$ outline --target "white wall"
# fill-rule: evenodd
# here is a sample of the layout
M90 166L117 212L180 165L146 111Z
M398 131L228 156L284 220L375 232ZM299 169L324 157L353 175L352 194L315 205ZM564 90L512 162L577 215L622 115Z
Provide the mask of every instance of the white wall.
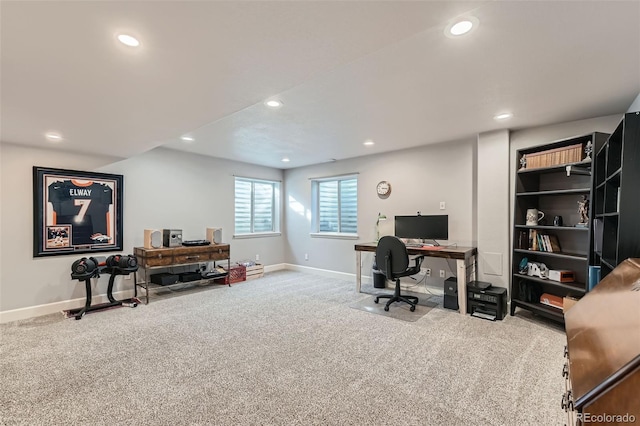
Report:
M504 134L481 135L475 140L446 143L328 163L285 171L163 149L157 149L129 159L79 154L25 147L0 143L0 313L75 300L80 307L85 294L82 284L70 279L70 266L76 256L32 258L32 165L124 174L124 253L131 253L134 246L141 246L144 228L182 228L186 239L204 238L204 228L211 226L222 227L224 240L231 243L232 260L253 259L257 253L265 265L288 263L352 274L356 271L354 243L375 240L375 222L379 211L391 219L381 223L382 235L393 233L393 216L405 214L448 214L450 219L450 242L465 246L478 245L481 252L500 253L503 242L499 223L504 214L497 210L495 217L490 216L494 203L503 204L499 194L505 192L503 187L490 188L506 176L510 177L508 196L509 225L504 232L510 233L512 226L516 150L595 131L612 132L622 118L622 114L515 131L510 134L508 168L499 165L492 159L498 155L502 164ZM358 240L310 238L311 178L338 175L347 173L359 173ZM283 180L283 236L233 240L233 175L279 180ZM503 256L503 277L487 275L481 258L479 277L501 286L509 267L508 257ZM445 260L430 258L424 264L434 270L445 269L447 277L453 275L454 267ZM380 180L388 180L392 186L391 197L379 200L374 189ZM95 285L94 294L105 293L107 275ZM363 274L369 275L372 255L363 256ZM439 287L443 280L435 275L427 283ZM116 286L116 291L130 288L130 282L121 281ZM439 201L446 201L447 210L439 210Z
M478 280L488 282L495 286L508 288L510 280L509 272L510 258L509 231L509 130L500 130L478 135L477 145L478 149L477 209L478 233Z
M233 239L234 219L234 176L283 181L283 170L192 154L163 148L159 148L104 168L106 172L125 175L125 232L130 240L125 239L125 248L143 245L143 228L162 229L183 229L183 240L204 239L206 227L221 227L223 240L231 244L231 261L254 259L258 253L262 264L269 265L283 262L283 236Z
M115 157L81 155L72 153L21 147L3 143L0 147L1 156L0 185L2 189L0 227L0 258L2 263L0 269L0 311L26 307L81 297L84 293L84 286L70 280L70 264L79 257L69 256L60 256L44 258L33 258L33 204L32 167L37 166L83 170L99 170L107 164L120 160Z
M294 169L285 170L286 242L285 258L288 263L352 274L356 272L354 245L359 242L371 242L375 240L375 225L378 213L382 213L390 219L382 223L382 234L393 234L393 215L434 214L449 214L449 243L456 243L461 246L471 246L476 238L473 233L474 213L473 192L475 140L468 140L427 146ZM349 173L358 173L358 240L310 237L311 202L311 178L334 176ZM424 266L436 270L445 269L448 277L453 275L455 264L448 265L445 259L426 258ZM384 179L392 185L391 195L386 199L379 199L376 193L376 184ZM370 275L373 254L366 253L363 257L363 274ZM439 210L440 201L446 201L446 210ZM442 282L441 278L432 278L433 283ZM309 255L309 260L304 259L305 252Z
M640 92L638 95L632 103L627 111L628 112L635 112L640 111Z
M70 264L82 255L70 255L39 258L32 257L33 210L32 199L32 166L38 166L124 174L124 253L132 253L134 247L143 245L143 229L148 228L182 228L186 239L200 239L205 237L205 228L209 226L223 227L223 240L230 243L232 260L253 259L257 253L265 265L283 263L283 236L232 240L234 221L234 175L280 180L284 177L282 170L201 156L164 149L157 149L126 160L113 157L106 157L32 148L3 143L0 147L0 187L1 191L0 226L0 313L76 299L84 299L84 284L70 279ZM105 274L94 287L93 294L105 294L108 278ZM116 280L115 291L132 288L131 281ZM99 253L106 256L115 253Z

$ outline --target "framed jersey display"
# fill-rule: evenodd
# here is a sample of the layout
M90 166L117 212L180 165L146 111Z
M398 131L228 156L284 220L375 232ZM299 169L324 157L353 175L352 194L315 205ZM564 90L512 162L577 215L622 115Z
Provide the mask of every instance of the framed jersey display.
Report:
M38 167L33 166L34 199L34 257L41 256L85 253L123 250L122 224L123 176L119 175Z

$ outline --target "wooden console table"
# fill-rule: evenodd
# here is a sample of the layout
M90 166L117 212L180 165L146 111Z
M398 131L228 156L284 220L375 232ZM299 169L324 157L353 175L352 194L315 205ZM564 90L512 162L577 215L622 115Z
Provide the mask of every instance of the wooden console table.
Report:
M472 247L443 248L436 250L432 250L420 247L407 247L408 255L422 255L430 257L437 257L457 260L456 261L457 289L459 312L464 315L467 311L467 282L475 280L476 274L477 248ZM361 252L375 252L377 247L377 243L363 243L355 245L356 257L356 291L360 293L361 287L362 276L361 265Z
M637 424L640 420L640 328L640 259L627 259L622 262L593 289L565 313L567 344L564 356L568 358L562 373L565 378L566 390L562 398L562 407L568 414L568 425L594 424L601 425Z
M155 249L150 249L139 247L134 247L134 253L138 261L140 282L135 283L136 288L140 287L145 289L146 301L147 305L149 302L149 272L155 269L166 268L204 263L222 261L227 260L227 266L226 270L230 271L230 248L229 244L213 244L205 246L192 246L166 247ZM196 283L206 281L211 281L219 276L191 282L189 283Z

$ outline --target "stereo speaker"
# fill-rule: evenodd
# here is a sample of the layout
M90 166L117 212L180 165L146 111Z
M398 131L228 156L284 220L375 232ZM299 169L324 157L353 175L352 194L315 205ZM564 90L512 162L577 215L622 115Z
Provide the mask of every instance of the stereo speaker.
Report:
M152 229L144 229L144 248L150 249L157 248L162 248L162 234L160 230Z
M222 243L222 228L206 228L206 239L212 243L213 244L218 244Z

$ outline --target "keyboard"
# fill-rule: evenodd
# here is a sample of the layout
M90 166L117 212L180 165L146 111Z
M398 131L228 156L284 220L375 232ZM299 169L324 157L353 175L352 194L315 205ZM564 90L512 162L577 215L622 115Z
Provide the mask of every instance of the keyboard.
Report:
M212 243L210 241L206 240L186 240L188 241L183 241L182 244L184 246L204 246L209 245Z
M444 248L443 246L437 246L422 244L417 243L413 243L411 244L406 244L407 249L408 248L416 248L424 250L436 250L434 251L440 250Z

